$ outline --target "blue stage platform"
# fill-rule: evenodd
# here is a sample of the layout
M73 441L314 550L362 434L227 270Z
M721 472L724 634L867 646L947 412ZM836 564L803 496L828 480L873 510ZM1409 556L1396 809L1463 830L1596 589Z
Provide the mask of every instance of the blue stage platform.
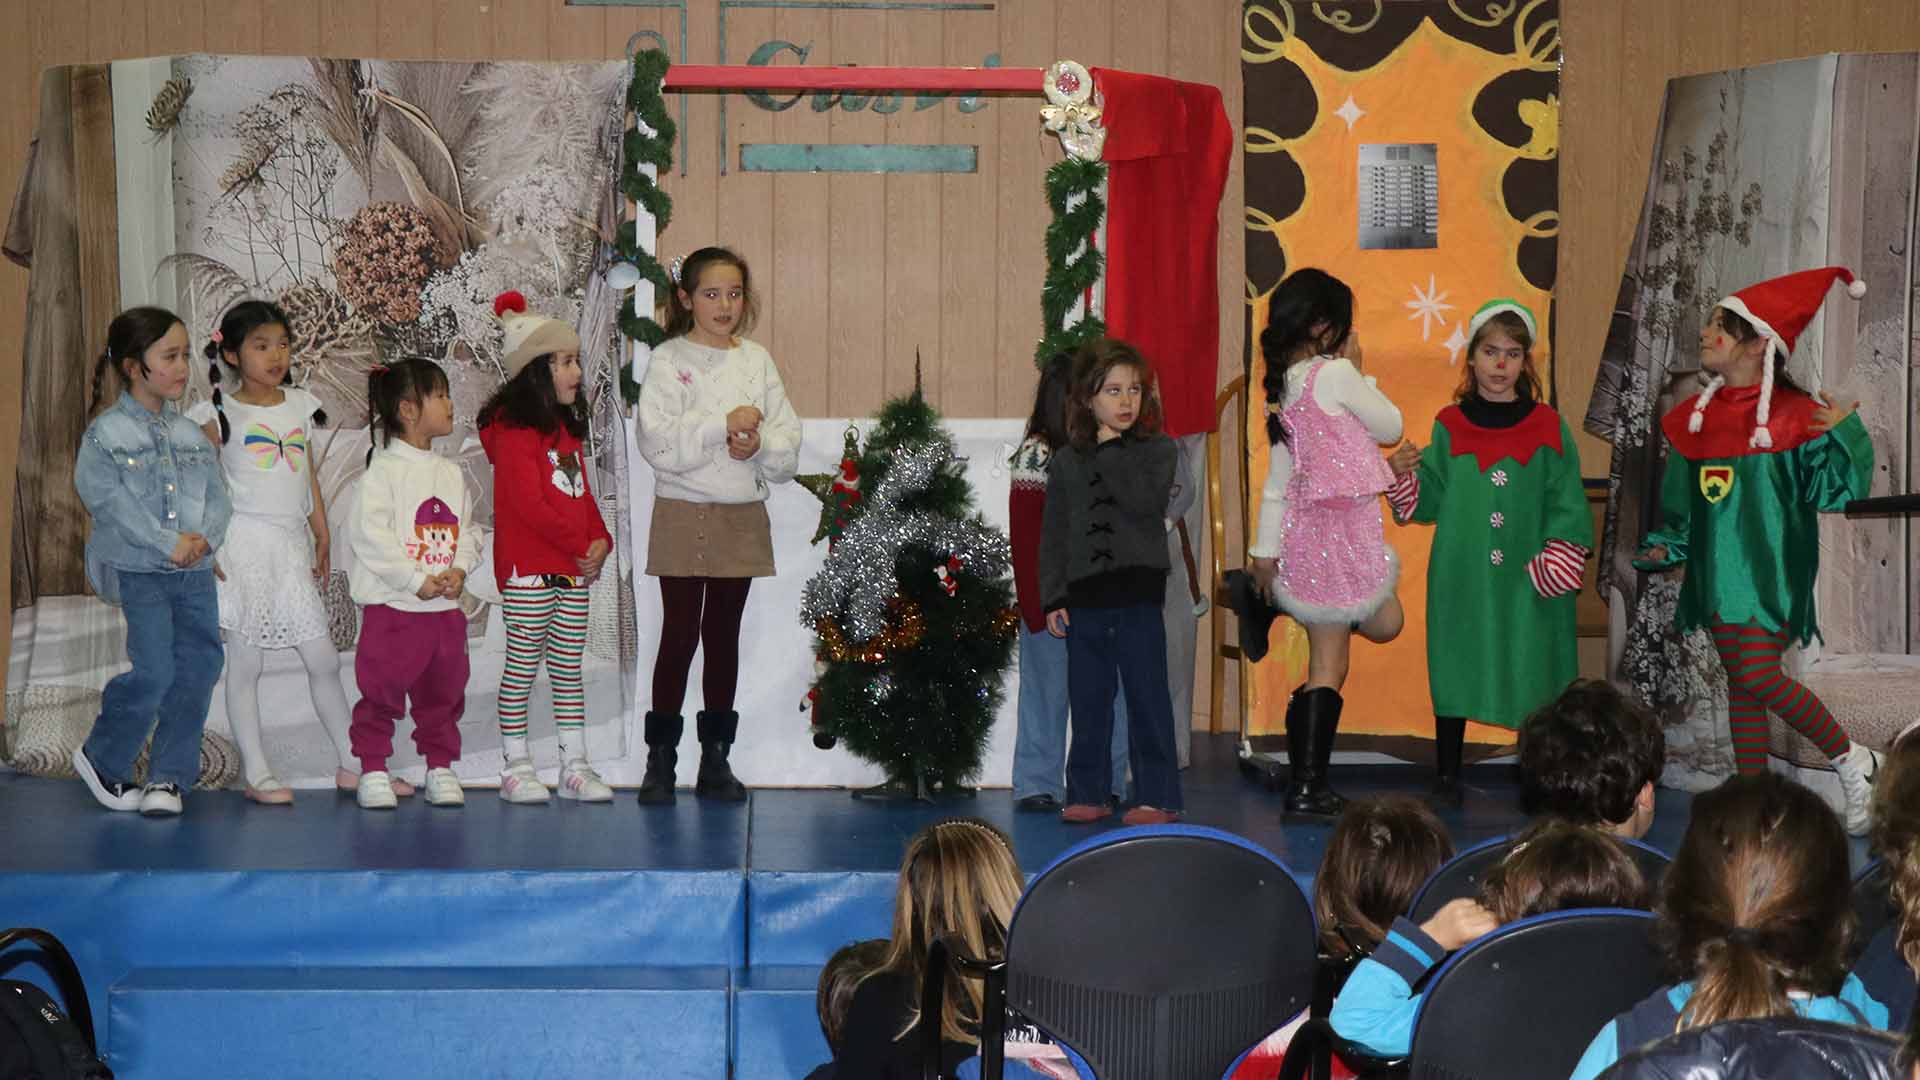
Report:
M0 775L0 925L43 925L68 943L86 976L103 1047L121 1080L174 1076L385 1077L520 1075L580 1064L648 1078L800 1077L827 1055L813 1015L818 967L844 942L888 935L894 876L907 837L947 814L977 815L1006 828L1030 873L1090 833L1046 815L1017 814L1005 789L938 805L858 803L841 790L758 790L747 805L705 805L685 793L674 808L639 808L626 791L611 805L506 806L488 790L472 790L464 810L436 810L415 797L390 814L361 811L348 796L303 791L292 808L256 807L234 792L192 794L183 818L151 820L99 810L80 784ZM1308 887L1330 830L1280 824L1276 798L1239 775L1230 739L1195 737L1195 764L1184 776L1190 821L1234 831L1274 851ZM1461 847L1522 825L1508 768L1479 766L1464 808L1442 815ZM1425 770L1371 766L1336 769L1336 782L1350 795L1419 789ZM1670 851L1684 825L1688 797L1662 791L1652 843Z

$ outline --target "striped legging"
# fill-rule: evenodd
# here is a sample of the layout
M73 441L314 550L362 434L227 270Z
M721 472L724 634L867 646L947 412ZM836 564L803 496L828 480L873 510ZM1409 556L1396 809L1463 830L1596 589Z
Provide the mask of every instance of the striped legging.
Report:
M588 624L589 592L584 582L566 586L507 586L502 590L507 642L507 653L498 696L498 717L503 738L524 738L527 734L527 707L533 683L544 657L552 687L556 729L564 737L584 731L585 714L581 667Z
M1847 752L1852 744L1822 701L1803 684L1787 675L1782 666L1782 655L1788 643L1786 635L1754 624L1734 625L1716 622L1711 630L1728 679L1730 726L1737 772L1746 773L1764 771L1768 745L1768 711L1778 715L1833 759Z

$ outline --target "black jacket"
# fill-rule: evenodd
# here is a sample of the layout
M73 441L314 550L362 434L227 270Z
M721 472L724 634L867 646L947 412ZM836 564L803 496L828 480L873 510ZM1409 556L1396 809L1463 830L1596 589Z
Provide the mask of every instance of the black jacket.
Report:
M1894 1063L1899 1047L1897 1038L1882 1032L1829 1022L1796 1018L1727 1021L1706 1027L1684 1030L1623 1057L1601 1076L1606 1080L1895 1080Z
M1163 603L1169 564L1166 515L1177 466L1177 447L1164 433L1138 437L1128 434L1088 449L1069 446L1055 451L1050 462L1039 559L1040 592L1046 611L1070 607L1115 607Z

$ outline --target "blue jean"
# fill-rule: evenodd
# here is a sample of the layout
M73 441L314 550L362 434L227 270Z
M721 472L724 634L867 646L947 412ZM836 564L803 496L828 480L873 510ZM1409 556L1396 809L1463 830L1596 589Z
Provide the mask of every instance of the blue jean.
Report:
M1064 800L1063 778L1069 725L1068 643L1043 629L1036 633L1028 632L1023 624L1020 630L1016 742L1012 773L1013 795L1016 800L1043 793ZM1128 765L1127 718L1124 699L1115 699L1112 711L1112 793L1124 800Z
M127 651L133 667L111 679L104 690L101 712L85 744L85 753L105 782L130 781L135 761L150 732L153 737L147 780L149 784L175 783L184 790L192 787L199 777L202 734L213 691L224 666L215 582L211 569L168 573L119 572L121 601L127 625Z
M1161 607L1143 604L1117 608L1074 608L1069 610L1068 656L1069 693L1075 725L1067 763L1068 803L1096 803L1109 790L1112 767L1109 751L1116 690L1124 694L1128 718L1128 745L1135 799L1139 804L1167 810L1183 809L1167 667L1165 631Z

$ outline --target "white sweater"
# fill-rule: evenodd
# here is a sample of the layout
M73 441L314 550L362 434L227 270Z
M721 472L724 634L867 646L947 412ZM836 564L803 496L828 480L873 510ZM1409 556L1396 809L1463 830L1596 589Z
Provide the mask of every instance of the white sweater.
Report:
M1315 383L1314 401L1326 414L1337 415L1344 410L1358 419L1376 442L1386 446L1399 442L1403 434L1403 418L1398 408L1378 390L1374 376L1362 376L1346 358L1318 358L1314 361L1297 362L1288 369L1281 409L1293 406L1304 392L1307 375L1318 360L1325 360ZM1288 484L1293 470L1292 456L1285 441L1271 445L1268 471L1263 488L1256 540L1248 546L1248 558L1277 558Z
M792 479L798 468L801 423L788 399L778 370L764 347L743 338L730 350L708 348L679 336L654 349L641 388L635 419L638 449L656 472L656 496L694 502L745 503L766 500L771 486ZM742 405L755 406L762 414L760 450L745 462L731 458L727 447L726 414Z
M452 460L397 440L376 451L359 485L357 505L349 529L355 559L349 573L351 597L360 605L384 605L411 613L451 610L458 602L442 595L424 601L416 595L429 576L454 568L470 574L479 561L485 534L479 525L469 520L464 476Z

